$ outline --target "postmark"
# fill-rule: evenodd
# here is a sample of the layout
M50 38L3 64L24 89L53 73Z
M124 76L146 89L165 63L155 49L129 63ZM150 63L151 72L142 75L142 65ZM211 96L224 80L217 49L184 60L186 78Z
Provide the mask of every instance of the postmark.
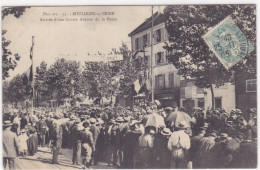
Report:
M234 22L230 16L226 18L207 33L203 36L204 39L206 43L219 59L226 69L230 68L238 62L253 50L253 46L249 41L243 32L237 26Z

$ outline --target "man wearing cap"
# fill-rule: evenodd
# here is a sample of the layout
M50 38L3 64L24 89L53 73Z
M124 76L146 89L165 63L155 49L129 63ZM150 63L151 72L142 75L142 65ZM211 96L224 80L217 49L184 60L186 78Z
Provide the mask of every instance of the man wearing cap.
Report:
M214 162L216 158L213 156L212 152L213 152L212 150L216 143L217 134L218 132L214 130L212 130L209 135L210 136L203 137L200 139L199 152L199 158L200 158L198 163L200 167L198 168L214 168L214 165L213 167L212 162Z
M119 168L120 164L120 155L119 151L120 147L120 135L119 122L124 120L122 118L122 120L117 118L116 122L111 127L110 143L111 149L112 154L111 155L112 157L110 158L114 160L110 160L112 161L114 166L118 166Z
M47 129L47 124L45 120L45 118L42 114L42 116L40 116L40 120L36 123L36 129L38 136L38 141L39 139L38 145L42 147L46 146L45 145L45 137Z
M91 165L90 161L92 156L91 156L93 151L95 151L95 144L93 139L93 135L90 131L89 125L89 121L87 121L83 123L84 130L83 130L81 134L82 144L82 148L81 152L84 168L89 168Z
M63 144L64 142L63 146L66 147L71 148L72 146L72 140L70 140L72 136L71 132L71 128L73 125L76 119L76 117L73 113L71 116L70 114L70 120L67 121L64 127L63 136L64 136L63 139L64 137Z
M199 130L199 131L198 135L192 137L191 140L191 146L189 152L189 160L192 161L192 165L193 167L191 168L200 168L200 159L201 157L199 153L200 153L200 148L202 144L202 140L201 140L204 136L206 133L206 129L208 128L204 127L200 127Z
M171 152L171 168L186 168L187 165L188 151L190 148L190 138L186 131L186 130L189 126L186 121L182 121L179 125L179 130L172 133L172 134L169 139L168 144L168 148Z
M17 134L11 131L11 127L12 125L11 121L7 121L9 120L5 121L4 120L3 129L4 127L3 132L3 165L5 169L8 161L9 169L15 169L15 159L17 155L17 151L19 150L19 143L18 139Z
M171 153L168 149L167 147L169 139L169 136L170 138L172 132L171 132L169 128L164 128L164 129L160 131L156 136L155 134L154 141L154 146L153 153L154 159L153 164L154 162L154 167L165 169L169 169L170 167L171 157Z
M84 129L80 129L81 127L80 125L79 127L80 120L78 117L70 128L71 140L70 138L72 145L73 152L72 159L73 165L79 165L80 154L81 150L81 136L80 131Z
M94 160L94 165L97 165L97 162L101 160L102 160L102 157L103 159L106 152L107 146L108 148L108 135L106 130L106 126L104 122L101 118L98 118L96 123L100 131L99 135L96 142L96 149L95 153L96 152Z

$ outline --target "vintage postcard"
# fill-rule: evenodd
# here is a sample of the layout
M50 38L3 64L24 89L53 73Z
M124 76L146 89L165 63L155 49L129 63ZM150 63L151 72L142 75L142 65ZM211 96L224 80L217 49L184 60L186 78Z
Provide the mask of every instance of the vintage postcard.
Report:
M169 4L171 5L112 6L2 6L2 115L3 169L153 169L171 169L180 168L185 169L228 168L257 168L257 132L256 27L256 4L207 4L183 5Z

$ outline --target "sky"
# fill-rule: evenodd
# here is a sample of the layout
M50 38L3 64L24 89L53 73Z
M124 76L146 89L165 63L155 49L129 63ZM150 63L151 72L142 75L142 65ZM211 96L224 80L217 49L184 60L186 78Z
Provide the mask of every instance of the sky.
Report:
M113 47L119 49L120 45L124 42L131 48L131 40L128 36L129 33L151 16L151 6L83 6L79 7L73 6L75 7L32 7L26 10L24 14L18 19L12 15L8 15L2 22L2 29L7 31L5 38L11 41L9 48L13 54L17 53L22 57L14 71L10 71L10 77L6 80L11 80L16 75L27 71L31 64L30 57L30 49L32 45L32 36L34 36L33 61L34 65L34 70L43 60L49 65L53 64L57 58L64 58L70 60L74 60L83 62L96 60L95 54L99 52L104 53L109 53ZM88 14L97 14L95 15L73 15L73 12L88 12ZM103 12L113 12L115 15L96 15ZM80 21L81 18L93 19L93 21ZM163 7L154 6L154 12L161 9ZM46 19L52 19L52 21L46 21ZM95 22L96 17L100 20ZM56 21L59 19L63 19L63 21ZM106 21L101 21L103 17ZM73 19L78 21L71 21ZM66 21L68 18L70 21Z

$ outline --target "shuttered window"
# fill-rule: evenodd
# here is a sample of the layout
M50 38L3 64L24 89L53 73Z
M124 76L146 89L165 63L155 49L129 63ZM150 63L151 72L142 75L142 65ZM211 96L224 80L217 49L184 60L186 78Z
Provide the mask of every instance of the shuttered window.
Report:
M137 37L135 40L135 49L136 51L139 50L139 41Z
M169 73L169 77L168 75L169 79L169 87L172 88L174 87L174 73Z
M149 32L147 35L147 46L149 46L151 42L150 41L151 37L149 36L151 36Z
M165 59L164 52L159 52L155 54L155 65L157 65L161 64L165 62Z
M148 45L148 35L146 34L144 35L143 36L143 47L144 47Z
M165 75L163 74L164 75L160 75L156 76L159 78L157 78L158 82L158 88L161 89L165 88Z

